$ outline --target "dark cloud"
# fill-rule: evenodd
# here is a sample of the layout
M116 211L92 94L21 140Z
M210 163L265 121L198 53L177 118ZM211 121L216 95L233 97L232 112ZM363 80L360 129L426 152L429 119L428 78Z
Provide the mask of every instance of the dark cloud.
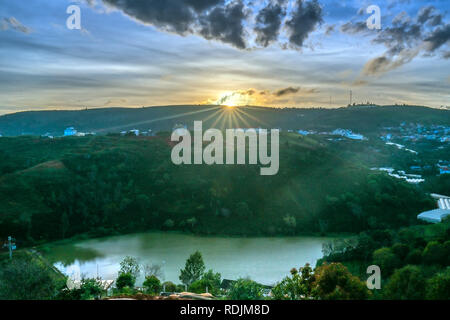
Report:
M241 0L236 0L230 3L225 4L225 0L149 0L145 1L125 0L102 0L106 5L119 10L142 23L152 25L160 29L182 35L191 34L199 34L209 40L213 39L230 44L240 49L246 49L244 23L247 16L245 12L245 6Z
M100 1L110 8L122 11L126 15L141 23L151 25L161 30L181 35L196 34L210 40L214 40L229 44L240 49L245 49L253 41L248 39L253 30L256 36L255 40L256 46L265 47L277 41L283 26L283 22L287 13L287 4L292 1L294 5L291 16L285 24L291 47L300 48L311 32L315 30L316 26L324 21L322 9L317 0L267 0L267 4L261 8L252 1L240 0L144 0L137 1L133 0L83 0L95 8ZM253 9L255 20L254 26L249 18Z
M290 34L289 39L289 43L297 47L303 47L304 42L312 31L314 31L317 25L323 23L323 16L322 9L317 0L305 1L301 0L297 0L295 8L291 19L286 22L286 26Z
M341 32L349 34L356 34L361 33L369 31L368 30L366 22L358 22L352 23L353 22L348 22L344 24L340 27Z
M286 11L284 6L286 1L284 0L279 0L274 2L272 1L257 14L256 19L256 24L255 31L257 35L256 43L264 47L266 47L278 39L278 38L282 23L282 21L286 14Z
M411 19L404 11L393 18L391 25L383 28L379 31L374 32L368 29L365 22L347 23L341 26L341 32L349 34L366 34L364 35L376 34L372 41L375 44L380 44L385 46L387 50L382 56L370 60L364 67L363 73L367 75L374 75L383 73L392 70L412 61L420 52L425 50L426 55L429 56L448 42L450 38L450 25L443 23L443 17L439 11L432 6L427 6L421 8L414 19Z
M32 30L24 25L14 17L9 17L11 18L3 18L0 22L0 31L4 31L10 29L12 29L27 34L32 32Z
M290 94L294 94L300 91L300 87L287 87L287 88L276 90L273 94L278 97L284 96Z
M335 30L335 25L329 25L326 27L325 34L326 35L331 35Z
M434 51L436 50L448 42L449 42L450 38L450 24L446 24L445 26L435 29L425 40L425 41L427 45L427 50L430 51Z
M183 35L184 34L193 32L192 28L197 19L197 15L214 6L223 3L224 0L149 0L145 1L125 0L102 0L106 5L119 10L145 24L150 24L167 31Z
M435 26L441 24L443 18L441 14L432 6L428 6L420 9L417 18L418 23L423 24L428 23L432 26Z
M401 51L398 55L392 56L386 55L369 60L366 64L363 71L364 75L378 75L395 69L413 60L419 53L421 49L415 48L417 49L406 49Z
M203 15L200 19L201 30L200 33L202 35L207 39L211 40L212 39L231 44L240 49L246 49L245 32L243 23L247 16L244 5L241 1L236 1L224 6L215 7L212 11L207 14Z

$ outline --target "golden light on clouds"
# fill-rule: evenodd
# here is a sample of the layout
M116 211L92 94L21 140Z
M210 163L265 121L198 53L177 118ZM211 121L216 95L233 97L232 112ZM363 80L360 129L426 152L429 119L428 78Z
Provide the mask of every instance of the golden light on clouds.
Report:
M212 104L231 107L252 105L256 106L272 106L275 104L280 103L284 104L287 102L294 104L299 103L301 99L319 92L314 88L303 88L291 86L274 90L263 90L251 89L231 91L222 92L218 94L217 98L208 99L204 104Z

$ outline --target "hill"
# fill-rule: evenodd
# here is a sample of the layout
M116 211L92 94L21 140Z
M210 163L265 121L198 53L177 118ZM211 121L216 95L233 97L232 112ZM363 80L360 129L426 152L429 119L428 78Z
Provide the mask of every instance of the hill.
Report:
M66 238L87 233L92 236L151 230L177 230L205 234L260 235L292 235L307 233L355 232L417 224L416 213L434 206L433 202L418 188L380 173L369 170L364 164L331 149L318 137L304 137L297 134L283 133L280 138L280 170L276 176L259 176L259 166L252 165L226 166L187 165L175 166L170 159L169 135L160 135L156 137L106 136L73 137L51 139L30 137L0 138L0 239L12 233L23 243L33 243Z
M362 133L369 134L387 126L398 126L401 122L413 123L450 125L450 111L414 106L353 107L334 109L303 109L293 108L279 109L264 107L239 107L234 110L226 107L210 106L166 106L164 107L151 107L134 109L130 108L116 108L94 109L75 111L44 111L22 112L0 116L0 133L4 136L33 135L43 135L47 133L56 136L61 136L65 128L72 126L82 132L94 132L98 134L103 134L136 128L140 130L170 131L176 123L183 123L191 127L194 120L202 120L205 127L254 127L292 129L317 130L324 131L339 128L346 128Z

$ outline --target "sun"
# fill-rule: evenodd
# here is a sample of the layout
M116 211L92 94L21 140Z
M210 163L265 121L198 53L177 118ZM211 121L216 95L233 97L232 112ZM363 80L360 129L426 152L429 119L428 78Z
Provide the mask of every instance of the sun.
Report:
M215 104L225 106L229 108L236 108L234 107L249 105L252 100L248 95L244 94L243 94L238 91L232 92L226 92L222 93L216 101Z

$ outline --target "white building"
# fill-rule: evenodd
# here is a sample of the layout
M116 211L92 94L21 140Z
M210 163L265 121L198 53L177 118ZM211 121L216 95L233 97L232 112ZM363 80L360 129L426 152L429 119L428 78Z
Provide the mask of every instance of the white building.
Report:
M353 131L349 129L336 129L330 134L335 135L339 135L345 137L349 139L356 140L364 140L366 139L363 135L351 132Z
M450 215L450 210L438 209L433 209L435 210L426 211L418 215L418 219L421 220L432 223L440 223L446 217Z
M424 221L433 223L437 223L442 222L442 220L446 217L450 215L450 197L442 195L436 194L431 194L431 198L432 197L437 200L438 209L436 209L424 212L418 215L418 219Z

